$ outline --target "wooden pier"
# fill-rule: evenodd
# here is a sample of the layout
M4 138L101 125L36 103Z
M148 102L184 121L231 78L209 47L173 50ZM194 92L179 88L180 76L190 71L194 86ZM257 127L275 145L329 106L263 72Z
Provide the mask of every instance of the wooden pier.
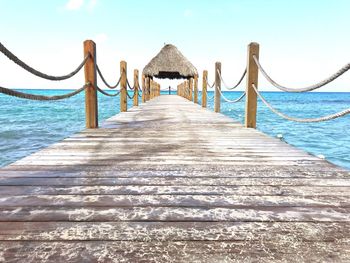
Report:
M179 96L160 96L109 119L103 123L99 129L87 129L0 170L0 262L283 262L350 262L350 181L349 172L256 130L246 128L229 117L210 111Z

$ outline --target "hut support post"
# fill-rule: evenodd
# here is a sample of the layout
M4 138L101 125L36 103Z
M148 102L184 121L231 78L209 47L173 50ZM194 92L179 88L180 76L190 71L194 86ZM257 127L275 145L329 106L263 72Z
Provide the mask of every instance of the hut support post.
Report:
M139 79L138 81L139 77L139 72L136 68L134 71L134 93L133 106L138 106L139 102Z
M98 109L97 96L97 92L96 85L97 87L96 68L96 46L94 42L90 40L86 40L84 43L84 57L90 54L90 56L85 64L84 68L85 78L85 83L91 83L85 90L85 106L86 124L86 128L98 128Z
M151 80L150 83L150 99L153 99L154 97L154 84L155 84L153 80Z
M120 64L120 72L121 76L120 89L121 89L120 96L120 112L124 112L127 111L127 74L126 76L127 70L127 64L125 61L121 61Z
M214 107L214 111L216 112L220 112L220 107L221 93L220 95L221 87L221 83L219 73L221 74L221 64L220 62L216 62L215 65L215 90Z
M190 78L189 83L189 100L192 101L193 101L193 81L194 83L193 78Z
M198 103L198 75L195 75L194 78L194 103Z
M150 98L150 79L151 78L147 77L145 79L145 99L147 102Z
M203 71L202 84L202 107L206 108L207 106L207 81L208 71L206 70Z
M142 103L145 103L146 102L145 89L145 75L142 75Z
M257 101L257 95L252 85L254 84L258 89L258 68L253 58L254 54L259 59L259 43L251 43L248 45L247 64L247 71L246 94L245 117L245 127L250 128L256 128Z
M189 88L189 82L187 79L185 82L186 97L189 101L190 100L189 93L190 95Z

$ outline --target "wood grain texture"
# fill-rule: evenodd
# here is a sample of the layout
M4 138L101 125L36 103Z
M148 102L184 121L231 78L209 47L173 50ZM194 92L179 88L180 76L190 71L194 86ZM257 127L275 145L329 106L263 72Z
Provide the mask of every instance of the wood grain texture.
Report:
M179 91L185 98L178 96L157 96L149 101L106 120L99 129L86 129L0 170L0 262L346 262L350 261L350 173L325 161L253 129L248 129L226 116L213 112L189 101L183 85L179 85Z
M84 43L84 57L90 55L86 62L84 66L85 83L91 83L85 90L85 106L86 124L86 128L98 128L98 110L97 95L97 91L96 86L97 86L96 63L96 44L91 40L86 40Z

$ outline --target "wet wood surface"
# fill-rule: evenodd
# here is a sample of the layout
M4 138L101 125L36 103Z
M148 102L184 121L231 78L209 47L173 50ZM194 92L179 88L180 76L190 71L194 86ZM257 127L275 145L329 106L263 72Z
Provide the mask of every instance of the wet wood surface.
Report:
M113 117L104 122L99 129L87 129L1 169L0 174L0 262L278 262L350 262L350 176L349 172L256 130L243 128L241 124L221 114L212 112L177 96L161 96Z

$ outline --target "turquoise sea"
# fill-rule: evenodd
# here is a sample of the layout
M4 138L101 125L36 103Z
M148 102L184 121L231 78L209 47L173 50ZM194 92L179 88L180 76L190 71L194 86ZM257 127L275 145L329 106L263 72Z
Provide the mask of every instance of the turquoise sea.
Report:
M85 124L84 101L84 93L62 101L50 101L44 102L19 99L0 94L0 167L4 166L47 146L83 129ZM273 137L282 136L285 141L295 146L303 149L315 155L323 155L329 161L346 168L350 170L350 116L346 116L339 119L321 123L297 123L284 120L274 114L259 101L258 110L258 129ZM281 111L294 117L307 118L319 117L340 111L350 107L350 93L329 93L325 92L297 93L271 92L262 92L263 96L274 106ZM101 121L119 112L119 98L107 97L99 94L99 117ZM241 102L234 104L229 104L221 100L221 112L243 123L244 119L244 98ZM21 90L30 93L49 95L67 94L68 90ZM227 98L232 99L238 98L241 92L223 92ZM213 99L207 103L209 108L213 109ZM207 97L213 96L212 90ZM129 108L132 103L129 99Z

